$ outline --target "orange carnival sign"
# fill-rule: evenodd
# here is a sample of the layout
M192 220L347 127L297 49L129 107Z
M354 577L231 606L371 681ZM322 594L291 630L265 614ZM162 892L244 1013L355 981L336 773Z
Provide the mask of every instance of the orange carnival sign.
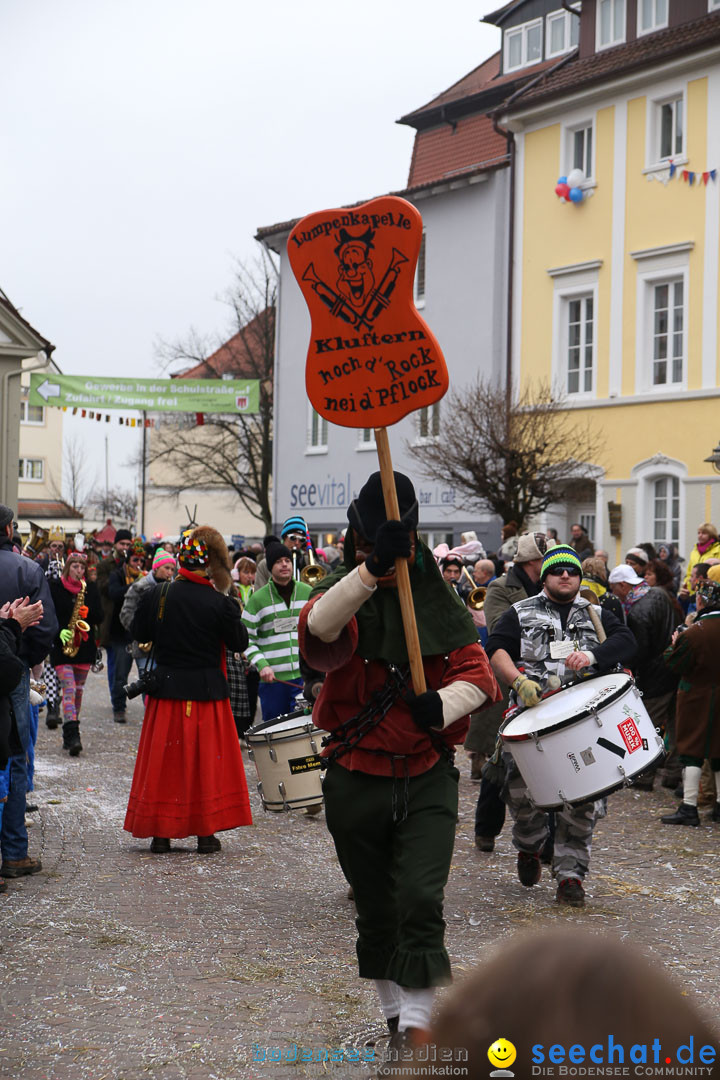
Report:
M448 389L448 373L440 346L414 305L414 277L422 236L422 218L408 201L388 195L352 209L324 210L305 217L293 228L288 241L289 260L311 314L312 327L306 367L306 391L315 410L330 422L346 427L377 428L390 426L412 412L437 402Z

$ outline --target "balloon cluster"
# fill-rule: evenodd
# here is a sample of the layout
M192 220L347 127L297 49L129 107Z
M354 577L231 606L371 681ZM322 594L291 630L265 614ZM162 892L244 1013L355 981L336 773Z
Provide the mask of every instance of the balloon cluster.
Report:
M581 203L585 197L585 193L581 185L583 184L586 178L582 170L576 167L566 176L559 177L555 192L562 202L571 202L577 204Z

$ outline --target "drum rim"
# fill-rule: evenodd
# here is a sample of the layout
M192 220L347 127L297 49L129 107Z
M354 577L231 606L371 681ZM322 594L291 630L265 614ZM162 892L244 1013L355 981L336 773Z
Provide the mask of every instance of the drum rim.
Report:
M649 767L654 764L658 757L664 753L662 746L659 746L656 754L649 762L645 762L637 772L616 782L612 786L603 788L590 795L575 799L567 800L568 805L576 807L586 802L596 801L625 787L633 788L632 781ZM538 809L545 811L559 809L565 804L561 801L541 805L533 800Z
M596 709L585 708L572 716L558 721L550 726L544 727L539 731L513 735L506 735L506 728L500 732L503 739L509 742L519 742L532 740L534 734L539 738L577 723L590 717ZM624 671L623 673L616 673L622 678L627 679L627 683L602 700L602 710L608 705L613 704L631 689L636 686L634 679ZM508 726L525 714L531 711L531 708L521 708L508 722ZM581 682L564 688L568 690L583 684ZM595 680L588 680L589 684ZM597 676L601 678L608 676Z
M280 714L271 720L261 722L247 729L245 733L246 737L252 733L261 733L281 722L302 717L306 717L308 721L312 724L312 710L306 711L303 709L298 709L285 714Z

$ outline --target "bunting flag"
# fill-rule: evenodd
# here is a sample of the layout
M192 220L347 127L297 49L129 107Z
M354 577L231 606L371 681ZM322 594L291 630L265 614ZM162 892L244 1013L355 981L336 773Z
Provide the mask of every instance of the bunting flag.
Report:
M673 160L669 158L669 179L672 179L678 171L682 180L692 187L697 182L698 187L703 186L707 187L709 180L716 181L717 177L717 169L704 170L702 172L685 169L679 170ZM667 183L667 178L662 182Z
M127 427L135 427L156 428L156 417L134 418L120 416L116 418L119 425ZM111 423L113 417L111 413L105 413L98 411L85 409L78 407L72 407L72 415L75 416L79 414L81 418L86 418L100 423L103 419L107 423ZM204 414L197 414L199 418L197 422L200 424L204 423ZM68 411L68 407L63 407L63 411Z

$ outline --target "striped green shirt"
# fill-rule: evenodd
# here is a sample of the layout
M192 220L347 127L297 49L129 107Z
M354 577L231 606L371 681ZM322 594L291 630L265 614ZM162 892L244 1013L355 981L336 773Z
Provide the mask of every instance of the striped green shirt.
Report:
M272 579L269 583L251 595L241 615L249 634L249 644L245 652L246 658L260 670L270 665L277 679L284 681L300 678L297 626L300 611L310 597L311 587L303 582L295 583L289 607L282 599Z

